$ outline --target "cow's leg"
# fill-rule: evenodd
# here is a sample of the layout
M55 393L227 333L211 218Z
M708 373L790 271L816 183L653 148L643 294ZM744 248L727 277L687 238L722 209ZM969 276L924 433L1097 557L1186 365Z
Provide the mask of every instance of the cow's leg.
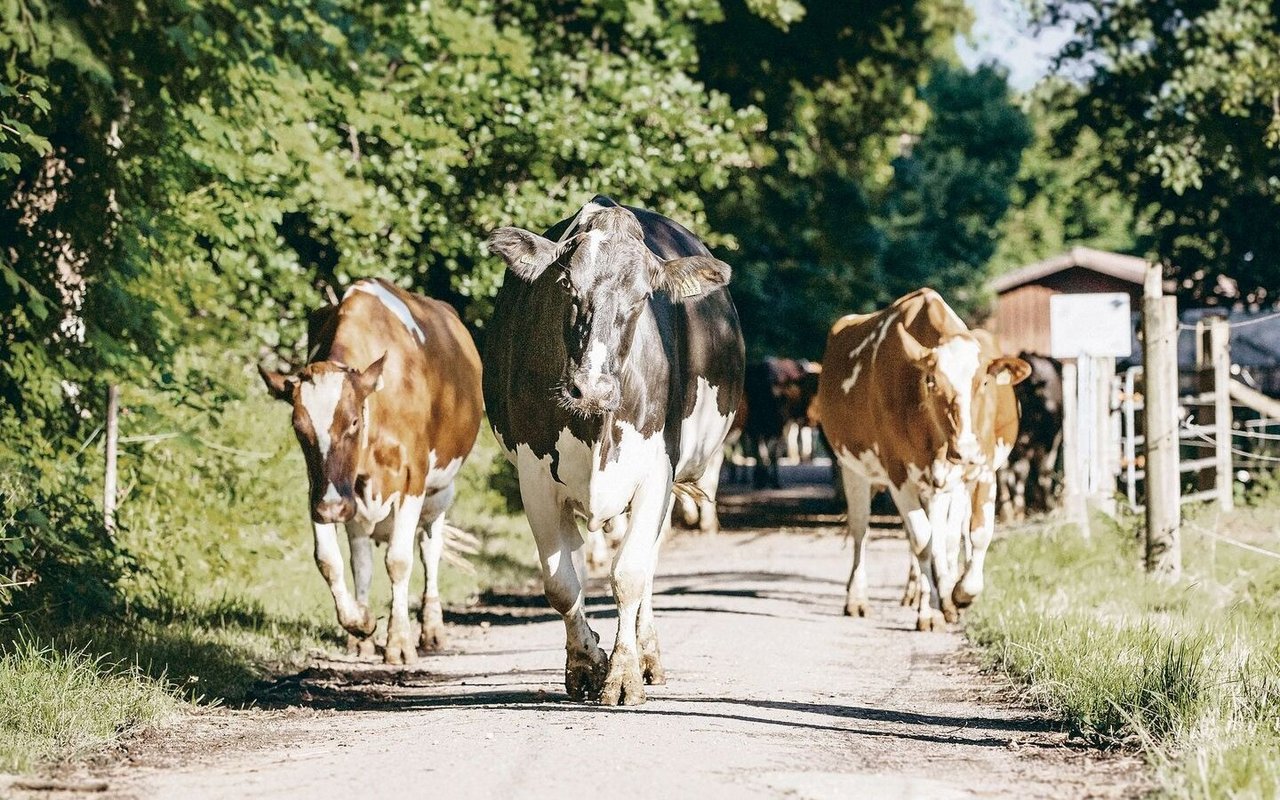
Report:
M662 545L670 535L671 527L671 512L669 511L658 541L652 552L652 563L645 581L643 593L637 619L637 636L641 669L644 682L650 685L662 685L666 683L665 672L662 666L658 639L653 619L653 607L652 600L654 579L659 554Z
M920 586L920 574L918 561L914 556L914 552L912 552L912 557L909 561L909 570L903 597L900 604L905 607L912 607L917 606L919 602Z
M852 469L846 468L842 470L842 480L847 508L847 525L853 544L853 564L846 588L846 599L844 610L846 616L867 617L869 610L866 583L865 542L870 513L871 493L869 479Z
M724 457L724 448L718 448L707 466L706 470L697 483L702 496L698 500L698 517L699 529L701 533L711 535L718 534L720 530L716 501Z
M957 579L957 564L963 526L967 518L969 499L963 487L935 491L929 500L928 508L933 579L932 589L940 610L946 622L957 622L959 615L952 596Z
M904 523L910 546L917 562L920 577L918 583L919 591L916 605L917 611L917 630L926 631L941 629L941 620L933 608L934 577L932 531L929 516L921 504L917 493L907 487L892 493Z
M984 576L983 572L986 553L994 534L996 489L994 481L978 481L972 495L972 515L969 527L970 546L963 576L954 589L953 598L956 605L961 608L968 607L984 588Z
M452 502L455 486L450 485L425 499L422 515L423 530L419 543L420 557L424 568L425 580L420 613L421 629L419 643L422 649L428 651L438 651L447 647L447 638L439 592L439 563L445 547L445 513Z
M376 619L370 612L367 605L360 605L347 588L343 561L337 538L337 525L317 522L314 527L314 557L319 570L329 586L340 625L350 633L361 638L371 636L376 626Z
M576 700L593 700L599 697L608 666L607 658L597 644L598 638L590 628L584 612L584 598L579 574L574 563L574 551L580 548L581 540L572 509L557 498L551 477L540 472L535 467L520 470L520 483L523 505L538 548L546 596L550 604L563 618L566 630L566 652L565 685L570 698Z
M413 549L417 536L417 528L422 515L424 496L409 496L404 498L397 508L385 558L385 563L391 586L391 610L383 662L390 664L411 664L417 661L417 643L413 635L408 610L408 595L413 563Z
M1033 475L1033 459L1029 456L1020 459L1011 466L1013 495L1012 502L1012 519L1018 521L1025 520L1028 506L1028 491ZM1034 502L1034 493L1032 498Z
M585 561L588 568L592 570L597 570L602 568L608 563L610 550L609 543L606 537L605 531L601 529L596 531L589 531L586 536Z
M346 524L356 601L359 608L367 615L369 608L369 594L372 575L373 554L372 527L352 520ZM371 630L369 635L357 635L349 632L347 645L348 651L359 656L372 656L376 652Z
M643 678L638 657L637 626L640 606L645 594L645 588L656 566L656 549L665 523L668 517L671 500L671 478L669 472L660 479L652 478L640 486L632 500L630 527L613 564L612 583L618 610L618 631L614 648L609 660L609 670L601 696L601 703L607 705L636 705L644 702Z
M780 464L784 443L780 434L779 436L771 438L769 446L769 477L771 488L781 488L780 479Z

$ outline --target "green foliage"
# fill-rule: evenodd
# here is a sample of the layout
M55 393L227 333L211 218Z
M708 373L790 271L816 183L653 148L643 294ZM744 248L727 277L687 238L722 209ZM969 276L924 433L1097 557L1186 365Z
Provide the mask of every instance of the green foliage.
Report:
M1150 238L1140 226L1132 200L1099 176L1105 147L1096 132L1086 128L1076 131L1072 142L1062 127L1070 112L1062 110L1078 100L1079 90L1068 84L1052 79L1042 82L1027 99L1028 115L1034 122L1034 139L1023 155L1022 164L1012 192L1012 206L998 228L998 246L989 263L990 272L995 275L1065 252L1073 246L1085 246L1113 252L1142 254Z
M1155 767L1164 795L1179 797L1274 796L1280 789L1280 770L1273 756L1280 746L1280 602L1280 567L1247 551L1215 545L1215 540L1200 535L1202 528L1274 549L1277 509L1274 497L1215 522L1206 514L1191 517L1183 527L1186 581L1173 587L1149 578L1141 571L1136 519L1109 526L1100 519L1092 540L1081 539L1074 528L1022 531L995 542L988 564L989 588L972 610L967 633L986 650L990 663L1026 684L1032 697L1064 718L1075 733L1099 744L1125 743L1139 747Z
M1029 138L1026 121L1012 103L1003 77L985 68L972 75L948 65L955 33L969 24L966 6L945 0L911 2L811 2L802 19L783 29L757 17L740 3L725 3L725 21L701 29L702 76L740 104L755 103L767 113L770 128L753 149L753 163L710 203L712 226L733 235L728 260L735 266L734 292L752 355L775 353L818 358L831 322L841 314L870 311L921 285L935 285L966 311L976 304L994 241L992 231L1004 213L1020 153ZM909 155L903 146L919 137Z
M882 278L882 298L891 299L926 285L937 289L960 314L973 317L981 302L987 264L997 245L997 227L1010 204L1010 194L1023 151L1031 141L1031 124L1012 102L1004 74L986 65L972 73L938 64L922 94L932 113L919 142L894 161L894 178L880 212L886 241L878 270Z
M1101 141L1099 174L1137 209L1139 223L1153 231L1150 253L1168 263L1184 294L1200 303L1229 302L1233 295L1253 304L1275 303L1280 277L1280 231L1274 223L1280 211L1280 103L1275 89L1280 83L1280 14L1269 0L1161 0L1143 3L1117 3L1106 0L1047 0L1039 5L1046 20L1072 22L1077 35L1059 57L1065 74L1086 76L1085 84L1060 132L1064 156L1087 130Z

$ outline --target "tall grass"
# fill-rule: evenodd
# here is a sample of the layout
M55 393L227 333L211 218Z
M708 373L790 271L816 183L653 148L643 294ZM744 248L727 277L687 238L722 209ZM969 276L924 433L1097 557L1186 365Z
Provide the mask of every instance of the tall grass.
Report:
M1232 516L1217 518L1203 511L1184 525L1185 580L1173 586L1149 578L1142 572L1138 521L1102 522L1088 541L1069 526L1018 531L995 543L989 565L989 589L972 611L967 631L993 665L1025 683L1034 699L1063 716L1077 735L1103 746L1124 745L1140 747L1152 764L1163 794L1174 797L1280 797L1280 562L1221 543L1204 533L1208 531L1276 550L1280 540L1280 502L1268 495Z
M109 662L102 656L94 656L82 650L65 650L19 638L0 651L0 772L26 771L48 759L68 756L94 749L146 726L166 721L176 714L181 702L163 682L148 679L135 667Z

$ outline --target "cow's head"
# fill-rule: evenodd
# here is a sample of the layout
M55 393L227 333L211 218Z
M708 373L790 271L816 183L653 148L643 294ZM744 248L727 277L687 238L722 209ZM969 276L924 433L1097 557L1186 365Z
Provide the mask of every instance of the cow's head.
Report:
M307 465L312 519L318 523L335 523L350 520L355 513L355 481L361 449L367 441L365 400L381 387L385 355L361 371L335 361L312 362L296 374L287 375L258 368L271 396L293 405L292 423Z
M562 330L566 355L558 402L567 409L584 417L616 410L622 398L619 371L629 352L637 323L653 292L665 292L678 303L725 285L730 277L730 266L708 255L661 260L645 244L643 231L635 215L626 208L590 206L591 214L579 214L577 225L568 239L558 243L521 228L505 227L492 232L488 242L489 249L504 259L515 278L532 283L548 272L568 298Z
M932 433L932 443L936 448L935 459L956 465L970 463L980 458L979 443L973 427L973 412L975 395L980 389L984 376L979 342L967 332L945 335L935 347L925 347L899 322L896 330L904 355L918 377L921 406Z

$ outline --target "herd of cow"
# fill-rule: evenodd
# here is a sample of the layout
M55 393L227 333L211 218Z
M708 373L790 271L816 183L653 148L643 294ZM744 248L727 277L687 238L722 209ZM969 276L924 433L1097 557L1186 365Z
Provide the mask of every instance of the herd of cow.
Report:
M356 282L336 304L313 312L308 329L308 364L289 375L261 370L271 395L290 403L308 474L316 561L354 648L372 654L376 618L368 606L374 542L385 544L392 596L384 659L393 664L413 662L419 647L436 650L445 642L437 573L455 478L486 414L505 456L516 468L525 512L536 541L547 597L566 625L565 689L575 699L622 705L644 702L644 685L665 682L651 604L657 557L677 503L705 530L715 530L715 501L726 440L735 429L767 452L780 425L795 418L819 425L840 466L854 553L845 613L867 614L863 547L873 487L886 487L899 509L914 557L908 587L920 630L933 630L981 592L983 556L992 534L998 470L1016 446L1028 452L1028 468L1047 480L1060 400L1052 365L1002 356L987 333L969 329L935 291L921 288L877 313L842 317L831 329L822 365L748 367L737 314L727 289L731 271L691 231L660 215L598 197L541 235L512 226L496 230L487 245L508 267L487 331L483 360L452 307L375 278ZM610 574L619 616L615 645L606 657L586 619L582 583L584 550L580 519L591 537L610 530L619 538ZM410 624L408 590L415 543L426 571L419 638ZM348 537L354 594L348 589L336 526L342 523ZM1032 374L1038 404L1022 403L1022 432L1015 388ZM762 454L761 464L776 464L776 452Z

